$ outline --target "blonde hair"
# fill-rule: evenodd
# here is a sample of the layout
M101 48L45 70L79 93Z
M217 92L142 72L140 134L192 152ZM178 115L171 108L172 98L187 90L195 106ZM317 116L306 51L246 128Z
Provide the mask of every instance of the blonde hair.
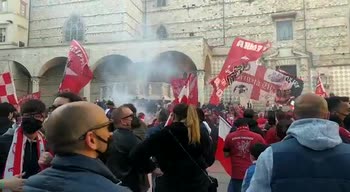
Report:
M189 104L187 110L186 125L188 129L188 133L189 143L191 144L200 143L200 124L196 108L194 106L190 105Z

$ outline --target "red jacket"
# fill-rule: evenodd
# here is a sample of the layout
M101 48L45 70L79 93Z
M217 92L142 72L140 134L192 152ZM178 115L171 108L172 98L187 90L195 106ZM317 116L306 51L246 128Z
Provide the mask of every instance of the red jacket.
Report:
M229 152L231 157L232 171L232 178L235 179L243 179L247 168L252 164L252 162L250 158L250 149L253 145L257 143L261 143L265 144L265 141L262 136L256 133L250 131L248 127L239 127L236 131L231 133L226 137L225 142L224 150L225 152Z
M282 140L277 136L276 129L277 128L273 127L271 128L270 128L267 132L265 136L265 139L266 143L270 145L271 144L276 143Z
M343 141L343 142L348 143L350 143L350 132L344 128L343 127L339 127L339 134Z

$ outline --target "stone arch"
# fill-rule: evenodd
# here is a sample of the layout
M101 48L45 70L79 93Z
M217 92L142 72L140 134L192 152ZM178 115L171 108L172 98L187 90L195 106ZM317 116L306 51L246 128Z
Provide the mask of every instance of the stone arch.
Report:
M170 83L171 79L176 78L186 78L191 73L197 76L197 67L193 60L189 56L182 52L176 51L167 51L159 54L151 61L149 70L150 72L148 80L151 91L149 92L152 98L156 98L160 96L164 98L169 98L169 101L173 96L172 89Z
M110 55L100 58L92 68L94 73L94 77L91 83L91 87L90 94L91 99L111 99L116 100L118 96L121 97L120 94L127 92L130 88L127 83L130 79L130 75L132 71L133 62L128 57L121 55L114 54Z
M32 87L31 79L31 75L27 68L22 64L18 62L14 61L13 61L11 67L10 65L10 70L12 74L12 78L13 78L16 90L17 97L19 98L30 93L31 93Z
M85 25L83 20L82 17L76 14L72 14L65 23L64 26L64 40L68 42L72 41L73 40L83 41L84 40L85 30Z
M159 54L153 59L151 64L153 69L153 73L150 77L149 81L164 82L169 82L171 78L176 77L185 77L190 73L194 73L195 75L197 71L197 67L193 60L187 55L184 53L177 51L167 51Z
M39 76L40 80L39 85L41 94L41 98L44 103L48 105L51 105L58 91L59 86L62 81L66 64L67 60L67 57L57 57L50 60L43 65L39 72Z

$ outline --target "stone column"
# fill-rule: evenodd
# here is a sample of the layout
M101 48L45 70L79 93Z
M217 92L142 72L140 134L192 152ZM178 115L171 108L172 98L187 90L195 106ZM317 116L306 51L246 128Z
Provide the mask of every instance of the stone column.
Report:
M83 89L83 96L86 97L87 101L90 101L91 91L91 82L89 82Z
M40 82L40 78L38 77L34 77L36 76L32 77L31 76L32 89L32 93L39 92L40 90L40 84L39 86Z
M298 74L299 78L300 76L304 82L304 92L308 92L313 90L314 88L312 86L312 73L310 68L309 67L309 58L304 57L306 58L300 58L300 63L299 68L300 74Z
M203 70L197 70L197 75L198 91L198 101L199 101L201 105L203 105L205 101L205 90L204 92L205 79L204 81L205 71Z

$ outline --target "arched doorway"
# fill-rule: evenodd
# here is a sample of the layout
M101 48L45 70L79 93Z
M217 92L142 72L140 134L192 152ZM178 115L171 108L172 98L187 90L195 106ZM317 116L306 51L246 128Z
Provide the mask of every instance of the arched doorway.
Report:
M64 57L56 57L47 62L42 68L39 73L40 79L40 81L39 86L40 84L41 99L45 104L50 105L51 105L58 91L59 86L62 81L66 64L68 58Z
M26 67L19 63L14 61L12 66L11 67L12 76L16 90L16 94L18 98L19 98L30 93L31 93L32 86L31 81L31 76L29 72L26 68Z
M152 62L152 66L153 70L149 79L152 82L169 82L173 78L178 78L182 77L186 78L189 73L193 73L196 74L197 68L192 59L184 53L176 51L167 51L169 52L164 52L159 54Z
M175 51L164 52L157 55L155 59L152 60L151 66L152 70L149 77L148 81L149 81L152 88L152 92L150 94L152 97L161 96L165 98L169 98L169 100L174 97L171 89L170 80L174 78L187 78L190 73L197 75L197 68L195 64L191 58L187 55L181 52Z
M118 101L119 105L122 100L129 100L129 96L128 92L132 89L129 83L133 80L132 76L135 76L135 72L132 67L133 63L128 57L120 55L110 55L102 58L98 61L95 66L97 66L94 72L94 77L91 83L91 90L90 94L92 100L102 99L107 100L112 99L110 100Z

